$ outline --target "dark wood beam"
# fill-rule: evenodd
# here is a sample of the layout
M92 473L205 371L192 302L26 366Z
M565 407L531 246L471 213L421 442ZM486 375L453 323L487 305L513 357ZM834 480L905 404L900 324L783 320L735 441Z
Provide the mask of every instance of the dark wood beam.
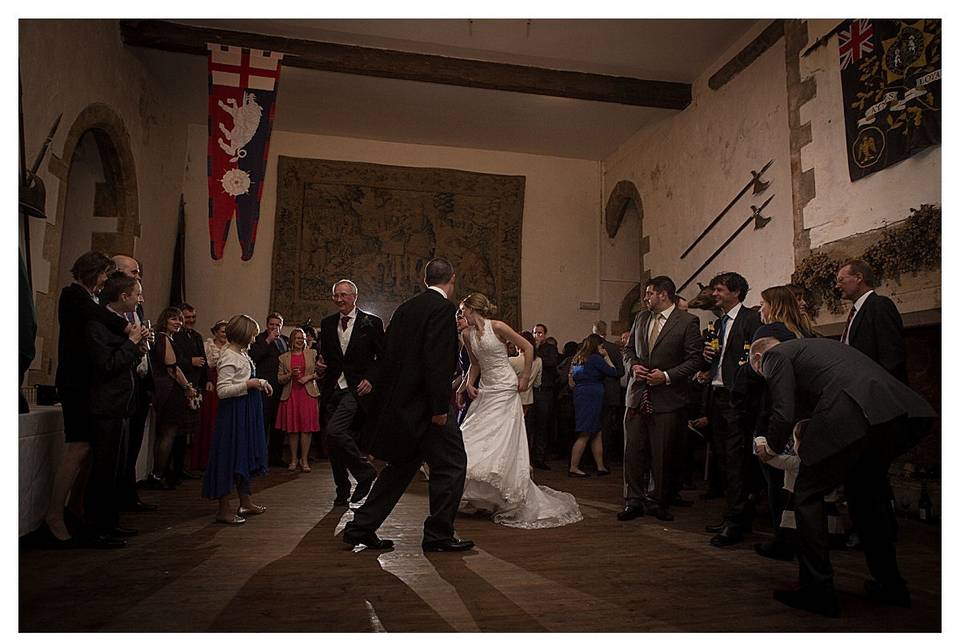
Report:
M733 58L708 79L708 86L714 90L719 89L751 64L780 39L784 36L784 20L778 19L772 22L764 31Z
M687 84L559 70L332 43L207 28L154 20L127 20L119 22L123 44L182 53L207 55L206 42L285 53L284 66L460 86L668 109L682 110L691 103L691 86Z

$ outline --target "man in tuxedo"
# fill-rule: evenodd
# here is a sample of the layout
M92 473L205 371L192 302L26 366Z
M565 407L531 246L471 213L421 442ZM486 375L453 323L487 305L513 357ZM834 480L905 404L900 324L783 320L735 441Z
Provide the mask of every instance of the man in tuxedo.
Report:
M129 446L125 456L125 466L121 486L121 511L143 512L156 511L158 507L154 504L144 503L140 498L137 491L136 465L142 446L154 388L153 383L152 366L149 354L145 352L136 367L134 395L135 407L129 419ZM143 327L145 316L142 301L142 267L135 258L125 255L119 254L111 257L118 271L136 279L141 285L141 291L135 311L124 314L128 322L138 327ZM153 332L149 341L153 340Z
M401 304L393 315L386 336L386 347L379 371L377 398L379 413L372 441L374 455L388 462L373 487L365 503L346 526L343 538L344 543L378 549L392 548L393 542L376 536L376 531L391 512L424 461L430 467L429 486L430 514L424 524L422 547L424 551L464 551L473 547L473 542L455 538L454 519L462 496L466 473L466 455L452 400L458 346L454 304L450 302L455 286L455 274L451 263L442 258L435 258L426 264L424 276L425 291Z
M121 538L137 534L136 529L119 528L120 491L129 444L129 419L136 409L135 385L136 369L147 349L148 330L142 326L130 331L128 335L118 334L98 319L89 319L85 328L86 350L90 359L90 385L89 408L91 436L91 466L86 515L92 526L95 545L104 548L117 548L123 545ZM100 295L108 310L121 317L135 311L141 294L141 286L137 279L116 271L106 282Z
M752 510L748 502L748 478L750 466L756 464L752 454L752 431L741 425L731 397L735 377L741 363L747 362L748 346L761 323L759 312L742 304L750 287L744 277L737 272L726 272L716 276L708 283L720 316L716 324L719 349L715 350L707 344L703 352L704 361L709 365L712 377L708 416L711 426L713 441L723 476L726 505L722 523L705 528L708 532L717 534L709 541L713 546L722 547L738 543L742 540L744 532L751 529Z
M603 344L617 373L617 377L604 377L602 381L604 388L604 396L601 417L601 425L604 451L607 458L616 455L614 452L622 451L622 419L623 413L620 409L620 380L625 374L624 362L620 345L607 339L607 325L605 321L599 320L594 323L591 332L603 338Z
M279 367L279 356L288 350L286 339L281 332L284 320L278 312L271 312L267 317L267 329L259 334L249 349L248 354L255 365L257 377L267 380L272 388L281 389L278 379ZM284 466L283 457L283 433L273 428L278 410L280 393L276 393L263 398L263 407L269 463L272 466Z
M172 339L178 365L186 378L196 389L203 390L207 376L207 370L203 337L195 328L197 317L197 310L187 302L180 304L183 320L183 324L181 330L173 334ZM187 452L187 434L178 434L174 441L170 464L171 475L178 483L181 478L198 479L199 475L188 470L185 463ZM191 411L187 417L193 424L194 432L199 426L199 411Z
M863 260L850 260L837 271L836 288L840 291L842 298L852 303L841 341L861 351L902 382L907 382L902 319L896 306L889 298L877 294L874 289L877 283L872 269Z
M843 483L853 521L860 534L869 570L874 579L865 583L866 596L883 603L909 607L912 600L897 566L893 532L885 506L887 474L891 462L914 446L929 429L936 413L927 402L861 352L833 340L818 338L780 342L775 338L759 338L750 349L750 366L765 379L772 401L766 441L757 444L757 455L764 459L782 451L798 418L810 417L796 448L801 461L793 495L799 542L800 589L795 591L774 591L774 598L790 606L830 616L839 616L839 604L834 591L823 496Z
M322 320L320 326L320 352L327 366L321 390L323 407L326 413L325 436L336 488L335 506L344 506L351 502L358 502L366 496L376 477L376 470L361 452L359 435L364 432L364 422L370 414L370 401L377 370L384 348L384 333L382 319L357 308L358 288L352 281L344 279L335 283L332 289L332 299L338 311ZM348 470L357 482L352 495Z
M627 407L624 419L624 480L626 488L626 506L617 518L623 522L644 515L645 478L651 469L655 486L656 518L666 521L674 520L668 508L677 494L682 451L681 436L686 426L686 409L688 382L701 365L702 340L697 317L676 307L676 285L667 276L657 276L648 281L645 288L645 300L648 310L638 313L624 352L623 360L631 375L627 393Z
M548 330L546 324L538 323L533 328L535 355L541 358L542 364L541 385L533 389L534 402L532 419L528 420L527 424L532 433L527 433L532 467L543 470L551 470L546 461L547 442L555 430L556 394L560 384L558 369L560 357L556 346L547 340Z

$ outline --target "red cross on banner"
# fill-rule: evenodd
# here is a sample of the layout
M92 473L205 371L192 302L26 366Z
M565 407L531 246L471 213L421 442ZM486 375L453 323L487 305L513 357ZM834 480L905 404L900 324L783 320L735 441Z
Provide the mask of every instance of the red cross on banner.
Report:
M840 69L845 69L849 64L858 62L864 55L872 52L874 47L872 38L874 31L872 23L868 20L858 19L851 20L849 28L838 32L839 43Z
M209 225L212 259L221 260L232 220L236 214L238 235L242 251L241 260L250 260L254 250L269 142L275 111L276 87L279 77L282 54L278 53L209 43L208 168Z

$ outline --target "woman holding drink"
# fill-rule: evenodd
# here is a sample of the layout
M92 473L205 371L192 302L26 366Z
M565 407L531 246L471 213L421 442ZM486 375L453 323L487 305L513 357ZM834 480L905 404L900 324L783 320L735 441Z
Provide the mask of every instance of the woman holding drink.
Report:
M325 367L322 361L318 362L316 352L312 349L306 348L306 339L304 330L298 327L290 333L290 350L280 355L279 382L285 385L282 391L275 428L287 432L291 457L288 471L297 471L298 464L303 471L308 473L312 470L308 463L308 456L313 432L319 431L319 407L317 399L321 395L316 382Z

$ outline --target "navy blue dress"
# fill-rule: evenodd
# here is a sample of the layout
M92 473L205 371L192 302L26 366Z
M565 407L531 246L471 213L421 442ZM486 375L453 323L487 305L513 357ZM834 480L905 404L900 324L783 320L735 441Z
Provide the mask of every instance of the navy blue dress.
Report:
M249 389L244 396L225 398L218 400L216 422L212 440L208 465L203 478L202 495L207 498L218 499L228 495L237 487L241 493L250 494L249 477L267 473L267 451L264 425L262 392L258 389Z
M600 419L604 398L604 391L603 378L608 377L617 377L617 370L608 364L600 354L592 354L584 363L571 365L572 376L576 385L573 394L575 414L575 431L585 433L595 433L601 430Z

